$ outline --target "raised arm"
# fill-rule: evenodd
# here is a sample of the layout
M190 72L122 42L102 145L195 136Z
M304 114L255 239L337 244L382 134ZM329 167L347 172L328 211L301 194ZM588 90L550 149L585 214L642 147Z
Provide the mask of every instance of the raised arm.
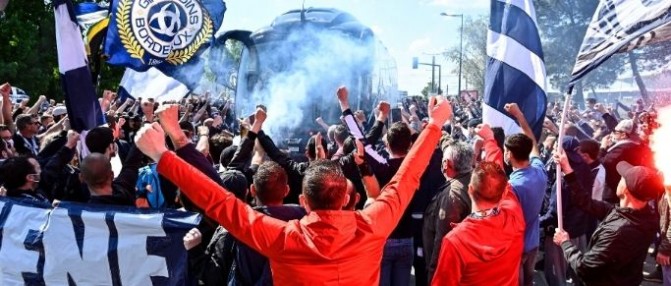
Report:
M11 87L9 83L4 84L0 85L0 94L2 97L3 104L2 105L2 115L5 125L9 127L13 134L15 131L12 116L13 105L10 98L11 91Z
M272 257L279 254L271 248L282 234L287 223L262 214L255 211L248 205L238 199L230 192L168 150L165 146L165 134L157 122L142 128L136 137L136 144L147 156L158 162L158 172L179 187L182 193L205 212L207 216L214 219L242 242L265 256Z
M47 101L47 100L46 96L42 95L40 95L40 96L33 106L26 112L26 114L30 114L32 115L37 114L40 110L43 103Z
M510 103L505 105L504 109L509 113L515 118L522 129L525 135L533 140L533 148L531 152L531 156L540 157L540 151L538 147L538 143L537 139L534 134L526 119L516 103Z
M441 97L435 97L430 100L429 105L430 121L427 127L420 135L408 154L403 161L401 166L396 174L383 190L381 195L367 208L363 210L363 213L370 216L376 223L376 231L381 235L386 237L394 229L408 205L419 185L420 179L428 165L431 157L439 140L442 135L441 128L447 119L452 116L452 112L450 103Z
M554 153L554 158L555 162L559 162L561 165L561 170L565 174L564 178L567 184L569 185L571 202L576 204L579 208L588 213L593 217L600 221L606 217L614 207L611 204L601 201L591 199L591 189L588 191L584 191L584 187L578 182L565 154Z

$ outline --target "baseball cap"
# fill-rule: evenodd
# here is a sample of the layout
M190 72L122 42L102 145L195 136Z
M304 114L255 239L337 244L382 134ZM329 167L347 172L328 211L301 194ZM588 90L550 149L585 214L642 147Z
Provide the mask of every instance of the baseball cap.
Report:
M658 198L665 190L662 178L652 169L641 166L634 166L625 161L621 161L616 167L618 173L624 178L628 191L636 198L642 201L647 201Z
M614 130L617 131L623 132L630 135L632 134L634 128L633 125L634 125L632 120L626 119L628 120L623 120L618 123Z
M67 110L65 106L56 106L52 111L52 115L54 116L58 116L63 115L67 113Z

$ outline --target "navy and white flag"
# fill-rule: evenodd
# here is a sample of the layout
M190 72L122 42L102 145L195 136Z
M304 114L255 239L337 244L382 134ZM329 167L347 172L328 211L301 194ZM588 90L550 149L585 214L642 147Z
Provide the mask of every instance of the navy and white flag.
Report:
M194 213L173 211L163 212L125 207L80 204L63 202L55 208L41 202L0 198L0 285L188 285L187 277L188 259L183 243L183 236L199 223L201 216Z
M178 101L185 97L190 92L189 88L180 82L164 74L156 68L151 68L144 72L140 72L127 68L121 81L118 93L122 99L130 97L136 99L140 97L145 98L153 98L156 102L174 101Z
M88 64L85 48L81 32L76 19L73 6L70 0L56 0L54 3L55 14L56 36L58 55L59 70L61 77L61 81L65 96L65 100L69 118L72 129L78 132L85 130L89 130L105 123L105 119L98 101Z
M601 0L594 15L591 23L588 28L577 58L576 64L573 70L570 86L616 53L626 52L657 42L671 40L671 1L667 0Z
M188 62L195 55L213 42L214 35L221 25L226 8L223 0L112 0L111 16L105 46L105 52L109 57L108 63L115 65L122 65L143 72L153 66L163 69L170 69Z
M537 26L535 10L531 0L492 0L490 24L488 35L487 51L488 59L485 80L485 92L483 106L483 122L493 127L502 127L507 135L521 132L521 128L515 121L504 109L506 103L517 103L535 134L536 139L540 138L546 110L546 75L543 52Z

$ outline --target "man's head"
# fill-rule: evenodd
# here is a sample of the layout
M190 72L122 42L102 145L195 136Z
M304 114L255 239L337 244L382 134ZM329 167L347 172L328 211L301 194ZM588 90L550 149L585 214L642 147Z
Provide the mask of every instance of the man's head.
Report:
M586 163L590 164L597 160L599 155L600 149L600 143L594 140L590 139L585 139L580 141L579 153L583 159Z
M116 156L116 144L114 144L114 137L112 129L105 127L97 127L90 130L87 135L85 141L87 147L91 153L100 153L105 155L109 158Z
M252 195L256 198L258 203L262 205L282 205L284 198L289 194L288 178L284 169L278 164L272 161L266 161L258 169L253 178L253 182L251 190Z
M112 195L111 188L114 175L110 161L104 154L98 153L92 153L82 160L80 167L81 172L80 175L80 179L86 184L93 195L103 196L104 195Z
M336 143L338 146L342 146L349 135L349 130L343 125L337 125L334 131L334 139Z
M13 137L11 131L8 126L1 124L0 125L0 138L6 146L7 144L9 148L13 147Z
M247 181L246 176L241 172L237 170L228 170L220 175L221 180L222 178L223 187L234 194L237 198L241 200L246 201L248 192L249 185Z
M481 120L477 119L472 119L468 121L467 125L468 131L468 135L471 137L475 136L476 132L475 130L478 125L482 124Z
M361 195L357 192L355 187L353 183L348 179L347 180L347 195L349 196L349 200L347 204L341 209L346 210L355 211L356 207L360 200Z
M615 142L619 142L620 141L625 140L631 137L634 131L634 125L633 120L626 119L628 120L624 120L620 121L613 131L613 137L612 137Z
M316 160L317 156L316 151L316 143L315 136L311 136L306 145L305 155L307 156L309 161L312 161ZM321 143L323 150L328 150L326 140L322 140Z
M506 140L504 144L504 159L507 164L511 165L514 163L521 163L529 161L529 155L533 148L533 140L527 136L520 133L509 136Z
M51 125L54 121L54 117L48 114L44 114L46 115L42 115L40 118L41 125L46 127Z
M0 167L0 174L4 183L4 187L9 190L35 190L40 182L41 169L39 163L34 158L30 157L21 156L7 159Z
M473 202L481 206L496 205L500 201L508 183L505 172L501 169L499 165L493 162L482 162L473 170L468 191L470 197L472 198Z
M584 101L586 102L587 108L591 109L595 109L594 108L597 102L595 98L588 98Z
M189 139L193 138L194 134L194 127L192 123L185 121L183 121L179 123L180 127L185 134Z
M396 122L391 125L387 131L386 140L387 147L391 155L396 158L403 157L407 154L411 146L412 142L411 135L411 131L405 123L401 122Z
M54 121L58 122L59 121L65 116L67 115L67 110L65 106L58 106L53 109L52 114Z
M466 144L452 139L448 139L442 144L441 148L443 151L442 162L441 166L445 177L449 179L456 178L458 175L467 173L472 171L474 156L473 150Z
M16 117L16 125L18 130L25 136L32 136L37 134L39 127L39 122L35 116L27 114L22 114Z
M305 173L302 184L302 193L300 197L301 204L307 211L326 210L339 210L349 202L349 197L347 194L347 186L346 179L338 163L328 160L322 160L311 163Z
M637 205L644 206L648 201L659 198L664 191L663 179L653 170L649 168L641 166L634 166L625 161L623 161L617 164L616 169L617 171L622 177L617 187L616 193L621 202L630 201Z

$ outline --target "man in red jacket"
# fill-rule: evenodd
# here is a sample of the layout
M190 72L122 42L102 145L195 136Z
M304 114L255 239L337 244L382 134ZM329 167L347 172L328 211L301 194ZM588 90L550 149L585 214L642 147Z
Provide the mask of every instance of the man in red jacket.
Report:
M472 213L445 236L442 245L437 269L431 285L519 285L519 269L523 250L525 223L521 207L517 197L510 191L505 173L495 162L483 162L473 171L468 191L469 196L472 202Z
M452 115L451 103L440 97L430 99L429 110L430 122L406 157L398 172L371 205L362 211L345 211L341 209L349 200L346 190L346 180L338 165L329 161L312 165L306 172L303 184L301 203L309 213L301 219L285 222L259 213L166 149L163 131L158 124L145 126L136 137L136 144L144 153L157 162L159 173L176 184L191 201L204 210L207 216L215 219L235 237L269 259L275 285L378 285L382 251L387 238L398 223L419 184L420 179L441 136L441 127Z

